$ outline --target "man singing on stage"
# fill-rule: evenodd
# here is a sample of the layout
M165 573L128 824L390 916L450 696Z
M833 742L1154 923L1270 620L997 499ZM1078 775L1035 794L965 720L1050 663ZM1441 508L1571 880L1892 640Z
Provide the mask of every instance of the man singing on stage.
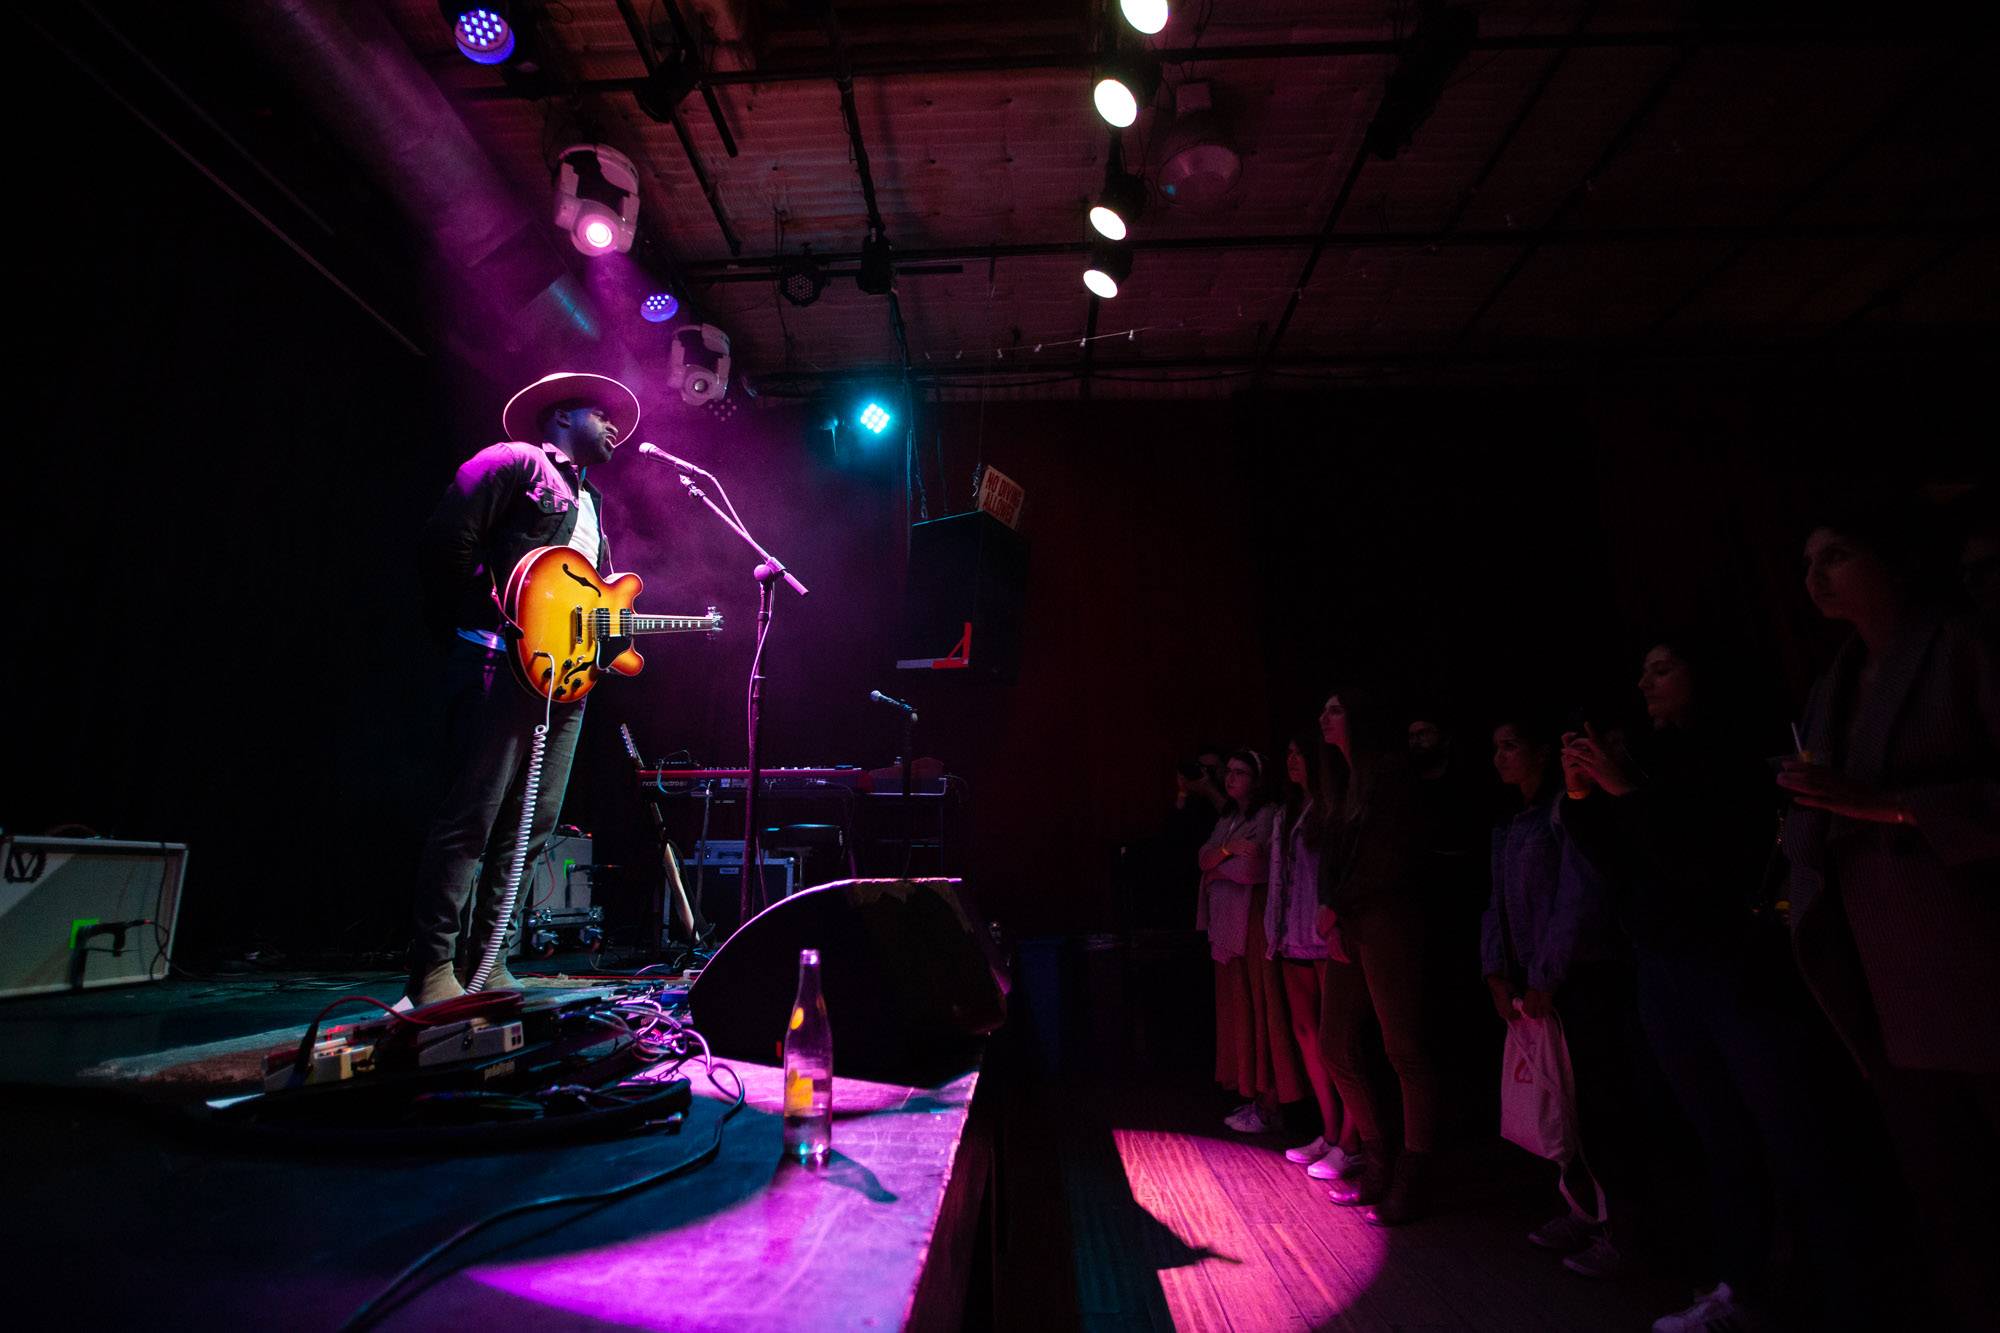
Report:
M454 631L446 674L447 782L443 803L427 835L418 871L407 998L418 1006L461 995L480 965L482 952L500 920L509 872L519 840L534 728L546 719L550 730L523 863L531 867L542 852L559 817L583 713L583 700L550 705L511 678L497 592L524 554L542 546L570 546L601 572L609 568L609 549L600 522L599 492L585 475L633 434L641 413L635 394L619 381L596 374L557 372L515 393L502 412L506 440L479 451L460 467L423 532L425 589L434 615ZM484 988L501 989L518 985L504 963L519 926L510 918ZM469 895L473 903L469 928L460 934Z

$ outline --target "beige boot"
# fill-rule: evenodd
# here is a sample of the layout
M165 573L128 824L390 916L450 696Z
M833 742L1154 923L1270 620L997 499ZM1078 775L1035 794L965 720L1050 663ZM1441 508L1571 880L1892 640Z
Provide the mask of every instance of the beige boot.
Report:
M453 963L447 961L435 964L420 972L412 972L407 984L407 994L413 1006L418 1007L463 995L464 991L454 973Z
M496 961L481 992L522 989L522 982L510 972L504 961ZM458 982L463 987L469 987L476 971L478 959L474 958L469 966L458 974Z

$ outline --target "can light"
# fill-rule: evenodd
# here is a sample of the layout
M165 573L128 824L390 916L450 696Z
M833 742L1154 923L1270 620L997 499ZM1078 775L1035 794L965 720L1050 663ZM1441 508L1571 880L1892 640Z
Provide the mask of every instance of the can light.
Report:
M1103 299L1113 299L1118 295L1122 284L1129 276L1132 264L1132 251L1128 245L1101 243L1092 247L1089 266L1083 273L1084 285L1096 296Z
M678 299L670 293L656 293L646 297L641 304L641 315L645 320L655 323L663 323L672 319L678 311Z
M1137 31L1149 35L1160 33L1168 23L1169 11L1167 0L1120 0L1120 8L1125 21Z
M503 14L487 8L473 8L459 12L453 24L453 37L458 50L468 59L478 64L493 65L503 63L513 54L516 44L513 28Z
M892 419L891 414L877 402L869 401L859 415L859 422L872 433L879 436L886 430Z
M1094 103L1101 117L1112 126L1126 129L1136 122L1138 111L1137 100L1132 90L1116 76L1107 76L1098 80L1093 93Z

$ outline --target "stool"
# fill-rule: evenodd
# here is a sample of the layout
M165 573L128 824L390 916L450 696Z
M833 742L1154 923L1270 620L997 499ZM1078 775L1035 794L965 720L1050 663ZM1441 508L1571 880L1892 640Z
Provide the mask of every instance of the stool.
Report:
M771 850L796 856L798 860L801 886L841 877L846 868L846 843L842 826L836 824L806 823L771 827L764 829L764 842ZM814 864L815 855L821 860L833 859L841 866L831 875L817 874Z

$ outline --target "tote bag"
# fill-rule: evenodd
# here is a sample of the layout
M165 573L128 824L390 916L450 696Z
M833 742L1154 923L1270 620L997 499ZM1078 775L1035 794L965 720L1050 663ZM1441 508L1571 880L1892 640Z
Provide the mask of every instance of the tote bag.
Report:
M1501 1088L1501 1136L1528 1151L1565 1167L1581 1155L1572 1067L1559 1018L1535 1019L1521 1015L1508 1025L1504 1049ZM1587 1209L1573 1197L1566 1183L1567 1171L1558 1183L1563 1196L1577 1215L1601 1222L1606 1214L1602 1186L1595 1186L1595 1209Z

